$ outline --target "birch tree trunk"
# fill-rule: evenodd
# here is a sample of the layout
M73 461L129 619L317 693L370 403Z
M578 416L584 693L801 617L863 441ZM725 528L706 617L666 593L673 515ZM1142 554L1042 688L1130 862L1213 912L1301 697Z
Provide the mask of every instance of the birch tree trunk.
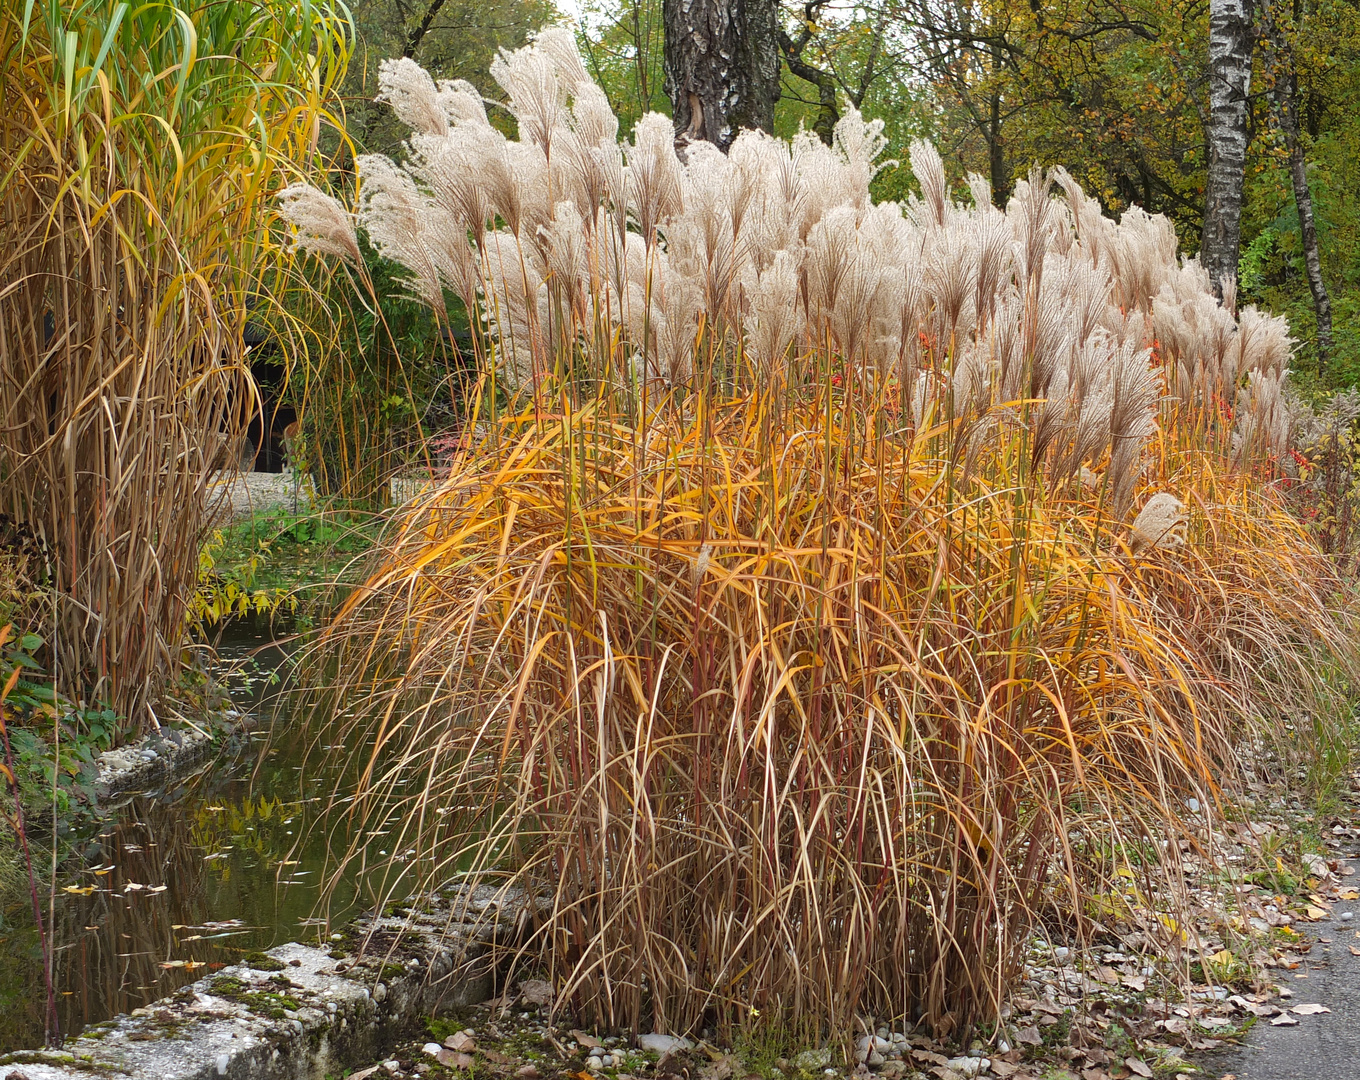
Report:
M1280 23L1275 5L1266 9L1264 23L1274 54L1275 70L1272 91L1278 120L1288 153L1291 178L1299 220L1306 272L1314 304L1317 326L1317 347L1319 367L1324 366L1333 349L1331 302L1321 270L1320 252L1298 116L1295 64L1291 46L1285 29Z
M1252 0L1210 0L1209 57L1209 115L1207 135L1209 156L1200 261L1207 267L1216 292L1221 295L1225 278L1236 276L1239 255L1243 182L1248 139L1247 124L1253 49Z
M742 128L773 129L774 108L780 94L780 62L777 10L774 0L662 0L665 35L665 88L672 102L678 145L701 139L709 140L725 152Z

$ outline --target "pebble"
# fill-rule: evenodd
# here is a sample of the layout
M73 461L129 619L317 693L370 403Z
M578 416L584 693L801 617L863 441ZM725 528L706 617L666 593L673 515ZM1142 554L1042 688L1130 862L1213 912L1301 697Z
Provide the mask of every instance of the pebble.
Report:
M691 1040L670 1035L657 1033L649 1033L638 1036L637 1043L639 1048L662 1055L673 1052L677 1049L691 1049L694 1045Z
M1060 963L1064 963L1071 957L1071 949L1065 946L1058 946L1053 951L1054 959Z
M1340 918L1341 920L1346 921L1352 920L1354 917L1354 913L1349 911L1341 913Z
M591 1055L587 1061L587 1068L593 1071L597 1071L603 1067L603 1061L600 1057Z
M427 1042L422 1048L423 1052L430 1056L437 1056L443 1047L438 1043L432 1042Z
M809 1049L799 1053L793 1060L793 1064L796 1068L811 1072L825 1069L830 1065L832 1054L830 1048Z
M967 1078L977 1077L983 1072L990 1068L990 1060L986 1058L970 1057L960 1057L951 1059L946 1062L946 1067Z

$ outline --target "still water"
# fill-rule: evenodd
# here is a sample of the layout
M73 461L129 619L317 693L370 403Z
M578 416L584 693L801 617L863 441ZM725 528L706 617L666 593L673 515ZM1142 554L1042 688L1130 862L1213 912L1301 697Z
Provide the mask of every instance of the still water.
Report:
M84 866L77 859L58 875L53 940L61 1022L65 1034L149 1003L249 953L291 940L319 940L353 916L359 906L353 880L342 880L327 905L320 906L329 832L318 811L337 786L337 774L320 769L274 704L278 696L258 674L281 662L283 656L240 632L224 641L219 652L237 671L227 681L237 707L261 718L260 732L242 738L166 791L137 796L112 814L87 838ZM44 997L41 956L27 889L7 892L0 921L0 1052L42 1046ZM43 918L47 919L49 876L39 869ZM34 851L36 869L50 867L50 853Z

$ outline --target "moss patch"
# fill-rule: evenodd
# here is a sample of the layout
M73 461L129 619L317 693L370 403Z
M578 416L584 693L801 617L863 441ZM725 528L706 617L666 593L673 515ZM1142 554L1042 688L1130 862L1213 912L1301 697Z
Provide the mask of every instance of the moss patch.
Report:
M232 976L218 976L210 985L210 992L216 996L244 1005L252 1012L273 1019L280 1020L286 1018L286 1011L296 1011L302 1007L298 1001L278 991L292 988L293 984L285 978L276 976L270 980L269 985L279 988L275 990L257 990L252 985Z

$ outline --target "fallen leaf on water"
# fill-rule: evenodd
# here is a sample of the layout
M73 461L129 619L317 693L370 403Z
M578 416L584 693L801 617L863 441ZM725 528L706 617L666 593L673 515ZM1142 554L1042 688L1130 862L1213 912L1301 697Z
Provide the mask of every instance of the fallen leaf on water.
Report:
M203 962L190 960L176 960L176 961L161 962L160 967L165 970L182 968L190 971L209 966L207 962Z
M85 896L91 894L96 891L97 886L91 885L89 886L69 886L63 887L63 891L67 893Z
M1316 1015L1331 1012L1330 1008L1320 1004L1302 1004L1292 1007L1290 1011L1297 1015Z
M135 882L126 882L124 889L125 893L140 891L148 887L147 886Z

